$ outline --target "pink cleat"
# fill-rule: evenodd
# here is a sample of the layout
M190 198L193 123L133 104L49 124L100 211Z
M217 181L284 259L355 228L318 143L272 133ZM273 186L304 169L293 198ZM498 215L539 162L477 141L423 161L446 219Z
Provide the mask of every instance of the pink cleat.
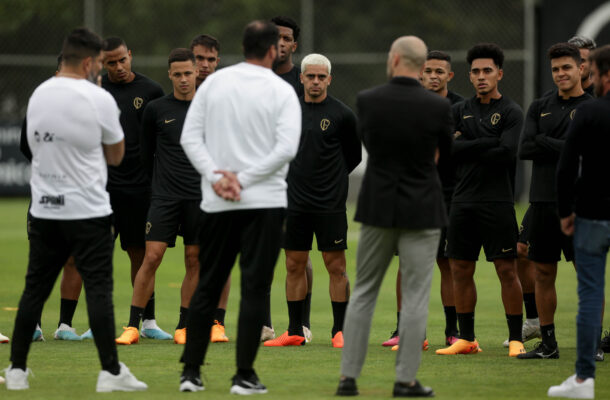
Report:
M399 344L399 338L398 331L394 331L391 336L388 340L382 343L382 346L387 347L391 347L395 346Z

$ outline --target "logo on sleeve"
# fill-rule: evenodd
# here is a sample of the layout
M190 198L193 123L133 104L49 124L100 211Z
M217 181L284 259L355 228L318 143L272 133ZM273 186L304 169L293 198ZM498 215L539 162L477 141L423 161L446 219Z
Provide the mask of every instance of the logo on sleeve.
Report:
M133 100L133 104L135 108L136 109L140 109L142 106L144 102L144 100L140 97L135 97Z
M501 115L498 113L493 113L490 119L491 124L495 126L500 120L501 119Z
M548 113L541 113L540 115L541 119L543 117L545 117L552 114L551 112L546 112Z
M320 121L320 126L322 130L322 131L326 131L329 127L331 123L328 119L325 118Z

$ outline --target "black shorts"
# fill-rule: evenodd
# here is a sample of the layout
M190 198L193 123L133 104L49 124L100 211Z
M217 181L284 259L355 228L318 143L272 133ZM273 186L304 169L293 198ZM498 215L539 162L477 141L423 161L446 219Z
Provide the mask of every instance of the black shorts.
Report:
M447 227L445 227L441 229L441 234L438 248L437 253L437 259L447 258L446 254L447 246ZM450 213L450 204L451 206L450 198L449 200L445 199L447 214L448 216Z
M557 210L557 203L532 203L530 207L531 213L529 244L528 248L529 250L528 258L534 262L545 263L555 263L561 260L561 251L568 262L574 260L574 251L572 238L567 236L561 231L560 220Z
M488 202L486 203L455 203L451 205L450 219L447 234L447 250L446 254L448 258L462 260L477 261L482 245L488 262L497 259L508 259L517 257L516 249L518 233L514 204L505 202Z
M145 230L147 215L150 204L150 192L145 192L133 194L120 191L109 190L110 201L113 212L113 217L114 237L120 236L121 249L125 250L129 248L145 248Z
M347 249L347 218L345 212L334 214L307 213L298 211L288 210L285 222L284 239L284 248L287 250L302 251L309 251L312 247L313 235L315 234L319 251L334 251Z
M519 235L518 242L529 245L531 225L531 204L526 211L522 220L522 222L519 228Z
M199 245L199 216L201 212L200 207L201 200L164 199L156 198L152 198L148 214L145 231L146 235L146 241L156 241L168 243L168 247L175 247L176 235L181 235L183 238L184 245Z

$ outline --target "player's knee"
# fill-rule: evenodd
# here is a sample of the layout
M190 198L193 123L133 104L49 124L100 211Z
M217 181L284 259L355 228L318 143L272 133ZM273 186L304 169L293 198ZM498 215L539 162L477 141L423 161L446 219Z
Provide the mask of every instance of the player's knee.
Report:
M164 253L159 251L153 251L148 251L146 252L142 266L142 268L150 268L155 269L160 265L163 258Z
M307 261L305 260L304 262L301 260L289 257L287 257L286 260L286 266L287 274L292 275L297 275L304 274L306 269Z

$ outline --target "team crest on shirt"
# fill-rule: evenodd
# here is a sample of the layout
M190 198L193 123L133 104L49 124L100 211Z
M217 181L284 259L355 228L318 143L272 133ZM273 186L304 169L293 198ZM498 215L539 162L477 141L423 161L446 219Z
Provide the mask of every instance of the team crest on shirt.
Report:
M576 110L577 109L573 109L570 113L569 115L571 120L573 120Z
M491 124L495 126L500 120L501 119L501 115L498 113L493 113L490 119Z
M135 108L136 109L140 109L142 106L144 102L144 100L140 97L135 97L133 100L133 104Z
M147 222L146 224L145 233L148 234L149 234L150 230L151 230L152 224L151 222Z
M331 123L328 119L325 118L320 121L320 126L322 130L322 131L326 131L329 127Z

